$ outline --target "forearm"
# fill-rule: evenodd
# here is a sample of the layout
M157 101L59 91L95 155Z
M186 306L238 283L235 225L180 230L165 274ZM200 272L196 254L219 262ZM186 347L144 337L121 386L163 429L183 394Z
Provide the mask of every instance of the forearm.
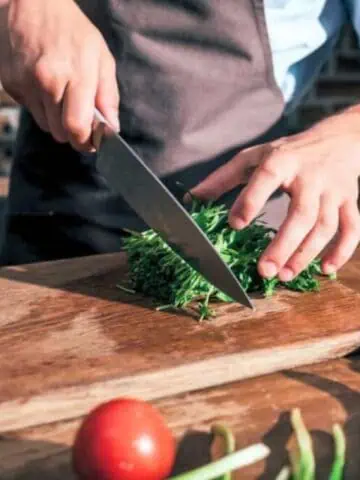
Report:
M5 90L17 101L28 108L41 129L52 134L58 143L69 143L79 151L92 151L93 112L96 106L106 118L118 130L119 96L115 61L101 33L78 6L76 0L63 0L59 2L52 0L0 0L0 79Z

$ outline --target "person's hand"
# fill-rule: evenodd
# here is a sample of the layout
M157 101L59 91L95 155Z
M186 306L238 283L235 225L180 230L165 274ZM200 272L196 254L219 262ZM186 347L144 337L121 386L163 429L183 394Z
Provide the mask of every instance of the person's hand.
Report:
M50 132L57 141L63 143L70 142L77 150L91 150L91 134L95 106L99 109L106 119L118 130L119 126L118 114L119 100L115 62L101 34L80 9L73 0L11 0L7 4L2 0L0 7L0 80L5 90L17 101L29 110L42 130Z
M191 193L201 199L217 199L246 180L246 171L252 167L256 168L249 181L240 194L231 209L229 219L230 225L237 230L248 225L260 212L271 195L280 188L289 194L291 201L287 216L274 238L260 259L258 267L259 273L265 277L278 276L281 281L289 281L300 273L327 246L338 231L338 236L330 245L322 259L322 269L325 274L335 273L352 255L358 244L360 236L360 220L357 202L358 198L358 179L360 172L360 107L354 107L340 114L325 120L303 133L283 138L273 142L244 150L194 188Z

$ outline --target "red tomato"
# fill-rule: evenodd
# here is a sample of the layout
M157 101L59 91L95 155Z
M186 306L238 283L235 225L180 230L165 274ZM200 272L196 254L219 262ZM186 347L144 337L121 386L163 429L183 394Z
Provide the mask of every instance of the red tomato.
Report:
M73 449L73 461L74 469L81 480L162 480L169 476L175 459L175 439L158 411L148 403L133 399L116 399L101 405L91 412L84 421L77 434Z

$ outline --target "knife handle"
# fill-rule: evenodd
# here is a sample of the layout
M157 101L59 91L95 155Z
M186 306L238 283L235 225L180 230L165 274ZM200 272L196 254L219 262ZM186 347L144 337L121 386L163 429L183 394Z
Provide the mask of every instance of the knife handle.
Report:
M96 150L98 150L100 146L103 135L106 127L110 128L110 126L105 118L100 112L99 110L95 108L94 111L94 116L92 128L92 138L91 140L92 144Z
M100 123L102 123L106 125L110 126L106 119L105 118L97 108L95 108L94 111L94 120Z

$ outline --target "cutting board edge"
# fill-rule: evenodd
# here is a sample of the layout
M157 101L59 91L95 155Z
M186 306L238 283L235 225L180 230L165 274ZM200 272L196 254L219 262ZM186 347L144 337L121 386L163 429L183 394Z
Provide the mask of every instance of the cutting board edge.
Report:
M17 430L62 421L71 420L85 415L98 404L118 396L136 397L149 401L205 389L303 366L343 357L360 347L360 330L335 337L323 337L312 343L301 341L288 346L261 348L251 352L235 353L144 374L95 382L91 385L66 387L29 398L20 398L0 403L0 434L7 433ZM195 386L191 386L191 378L195 374L198 380ZM271 361L265 357L271 352Z

